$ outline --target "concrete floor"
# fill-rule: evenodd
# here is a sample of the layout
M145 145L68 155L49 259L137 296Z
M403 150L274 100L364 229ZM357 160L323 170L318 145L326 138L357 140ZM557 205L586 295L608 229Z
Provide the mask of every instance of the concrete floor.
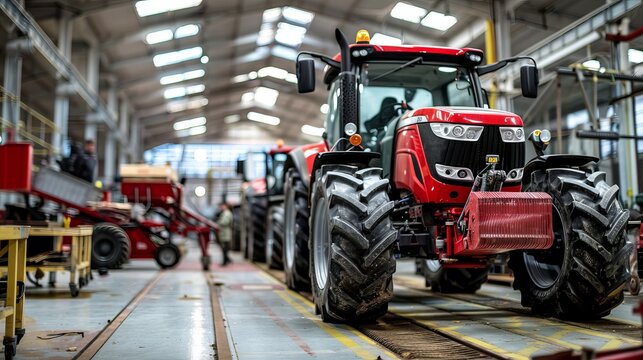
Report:
M133 261L120 270L103 277L96 276L77 298L71 298L63 274L59 275L60 282L55 289L30 287L27 291L25 337L18 348L17 359L72 359L152 281L156 281L96 354L95 359L206 359L215 357L215 337L208 281L220 286L220 301L226 326L226 334L234 359L392 359L398 357L350 326L325 324L315 315L312 303L298 294L288 290L279 282L257 267L244 261L235 254L233 264L224 268L215 264L209 273L201 272L198 260L198 250L191 246L178 268L170 271L160 271L152 260ZM609 349L639 344L640 340L601 330L601 323L592 323L581 326L532 316L525 316L465 299L440 296L423 289L423 279L413 274L413 261L399 261L395 297L390 307L391 311L437 332L468 341L509 358L523 359L568 348L578 349L583 346L599 349ZM640 319L630 313L638 298L628 296L624 304L615 309L606 321L630 326L640 330ZM506 286L485 284L478 294L516 305L519 294ZM217 263L220 259L219 249L213 246L211 250Z

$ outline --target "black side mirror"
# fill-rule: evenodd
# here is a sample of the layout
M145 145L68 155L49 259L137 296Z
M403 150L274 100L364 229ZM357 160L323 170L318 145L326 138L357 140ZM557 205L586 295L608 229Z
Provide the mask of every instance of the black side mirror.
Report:
M313 59L302 59L297 62L296 70L298 89L298 93L309 93L315 91L315 65Z
M521 78L521 88L523 96L529 98L536 98L538 94L538 85L539 81L538 76L538 70L536 66L530 65L525 65L520 68Z

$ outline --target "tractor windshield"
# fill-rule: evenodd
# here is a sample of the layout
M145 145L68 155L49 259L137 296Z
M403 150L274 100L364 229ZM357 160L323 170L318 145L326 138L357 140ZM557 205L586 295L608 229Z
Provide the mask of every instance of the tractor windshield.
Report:
M434 106L476 106L475 91L472 87L472 79L468 69L454 64L416 63L409 64L402 62L373 62L361 64L360 79L360 132L365 140L365 145L373 150L378 150L368 144L376 144L383 135L390 121L402 114L406 109L415 109ZM329 100L329 111L327 120L328 140L333 144L336 140L333 135L341 133L337 127L339 123L338 119L339 113L338 104L339 90L335 83L331 88Z

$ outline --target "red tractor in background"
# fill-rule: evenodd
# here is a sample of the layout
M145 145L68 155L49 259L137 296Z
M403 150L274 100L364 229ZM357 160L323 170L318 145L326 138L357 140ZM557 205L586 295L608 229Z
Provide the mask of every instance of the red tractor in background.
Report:
M628 214L618 199L619 187L605 183L605 173L595 171L596 157L559 154L543 155L552 135L546 130L525 134L522 119L517 114L490 109L479 77L521 60L535 61L528 58L513 58L482 66L483 53L479 49L420 46L382 46L369 44L368 32L359 31L356 44L349 45L342 32L335 32L341 53L333 58L314 53L300 52L297 63L298 89L300 94L315 91L315 58L327 64L324 81L330 90L324 142L293 149L285 165L285 226L284 267L289 287L299 289L312 288L315 306L325 322L369 322L383 315L393 294L393 280L397 257L416 257L428 259L427 276L433 290L445 292L475 292L485 280L490 260L499 253L510 253L509 265L515 274L514 287L521 292L522 304L539 314L564 318L589 319L605 316L623 300L623 289L629 279L628 258L633 245L624 237ZM520 67L522 96L537 97L538 71L535 64ZM525 140L532 141L538 156L525 164Z
M278 146L267 152L249 152L244 160L238 160L237 171L242 177L244 181L241 192L240 226L241 230L241 250L247 258L253 261L265 262L272 268L282 268L283 222L283 166L292 147L285 146L280 142Z

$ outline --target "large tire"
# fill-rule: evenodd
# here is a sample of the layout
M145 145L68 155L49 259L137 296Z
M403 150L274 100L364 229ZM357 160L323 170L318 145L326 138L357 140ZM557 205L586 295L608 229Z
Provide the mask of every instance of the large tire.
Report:
M388 180L381 178L381 168L370 168L359 170L355 167L342 165L325 165L315 173L316 179L313 188L310 224L311 268L312 287L315 304L324 322L369 322L375 320L385 314L393 294L392 276L396 267L393 249L398 233L393 227L389 216L395 204L388 197Z
M250 228L247 229L248 233L248 259L257 262L265 262L265 252L266 240L265 236L266 232L267 208L267 198L265 197L249 198L250 214L250 220L249 222Z
M442 267L438 260L424 260L424 272L426 287L430 286L432 291L444 293L473 293L480 289L481 285L486 282L489 268L450 268L446 269Z
M270 269L283 269L282 253L284 230L284 212L283 207L280 203L279 205L274 205L270 207L266 226L266 262Z
M154 258L157 264L163 269L167 269L175 267L181 259L181 252L179 248L174 244L170 243L165 243L156 248Z
M308 189L295 169L289 169L286 175L285 187L284 192L285 196L284 211L284 242L282 258L286 281L287 286L291 289L299 291L310 291L309 256L309 249L308 245L309 235L309 227L308 220L309 216L308 201Z
M93 227L92 244L92 268L115 269L121 268L124 263L129 259L130 251L130 241L125 231L116 225L109 223L99 223Z
M623 290L630 278L628 267L632 244L626 240L625 231L628 215L617 198L618 186L609 186L605 181L605 172L590 173L573 169L548 169L533 172L525 191L549 193L553 201L553 218L554 244L552 248L544 251L516 251L511 254L509 264L514 273L514 288L521 291L523 306L531 307L533 312L541 315L580 320L596 319L605 316L623 300Z

